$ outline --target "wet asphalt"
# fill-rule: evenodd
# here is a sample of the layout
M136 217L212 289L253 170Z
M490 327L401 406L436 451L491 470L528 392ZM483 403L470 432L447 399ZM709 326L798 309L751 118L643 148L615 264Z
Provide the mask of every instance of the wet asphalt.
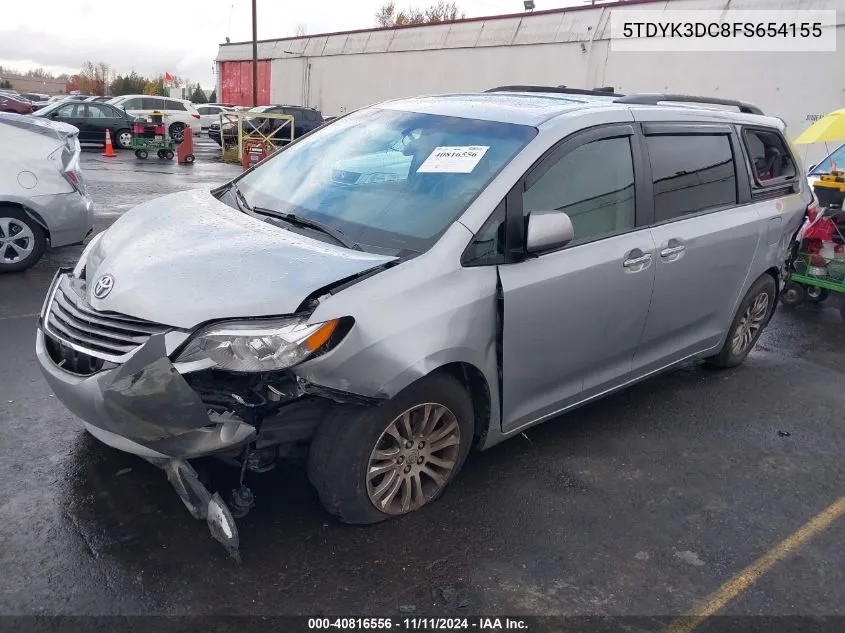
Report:
M46 386L34 358L35 317L57 266L74 264L82 246L53 250L30 272L0 277L0 582L0 614L379 615L417 614L676 615L688 610L845 493L845 326L838 312L839 299L778 313L745 366L718 372L693 363L544 424L486 452L472 454L458 479L435 505L407 517L371 527L342 526L322 510L299 462L293 461L268 474L250 476L258 507L239 522L243 565L236 566L185 509L161 472L138 458L112 450L88 436ZM843 518L795 551L724 608L725 613L739 615L845 615L845 522ZM98 232L138 202L170 192L222 183L239 170L216 162L215 146L200 138L195 166L136 159L127 151L110 160L88 150L83 161L85 179L98 207ZM224 493L235 475L227 465L200 463Z

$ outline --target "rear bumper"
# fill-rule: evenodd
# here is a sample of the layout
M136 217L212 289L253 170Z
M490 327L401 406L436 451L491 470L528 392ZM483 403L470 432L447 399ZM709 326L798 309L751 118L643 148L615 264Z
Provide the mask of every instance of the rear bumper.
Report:
M71 193L37 196L30 199L29 206L49 231L51 247L58 247L82 242L93 228L94 220L94 208L92 199L85 194L75 191Z

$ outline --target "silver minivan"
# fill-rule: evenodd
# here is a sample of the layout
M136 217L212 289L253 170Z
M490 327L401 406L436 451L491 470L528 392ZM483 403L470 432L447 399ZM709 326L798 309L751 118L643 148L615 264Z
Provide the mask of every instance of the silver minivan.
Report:
M115 448L137 454L163 467L193 514L210 520L247 510L252 501L243 473L264 471L297 446L308 446L308 473L325 507L345 522L365 524L416 510L437 498L458 472L472 447L484 449L561 413L695 357L724 368L743 362L773 313L791 242L813 198L780 121L745 103L669 95L618 95L578 90L516 87L479 94L457 94L398 100L358 110L306 135L222 188L179 193L141 204L91 241L74 269L60 271L48 293L37 334L37 358L52 389L92 435ZM214 453L240 464L241 484L226 503L205 489L186 460Z

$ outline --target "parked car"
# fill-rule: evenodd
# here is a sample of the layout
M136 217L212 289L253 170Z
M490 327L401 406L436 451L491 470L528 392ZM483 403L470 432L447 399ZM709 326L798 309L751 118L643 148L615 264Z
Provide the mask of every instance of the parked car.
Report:
M201 127L204 131L214 123L218 123L219 127L220 117L220 113L233 112L232 108L216 104L201 104L196 106L197 111L200 115Z
M87 102L74 100L52 103L35 112L33 116L64 122L74 126L79 130L79 142L104 144L107 129L111 135L112 143L116 148L127 149L132 148L132 127L133 119L123 110L107 103Z
M292 115L294 128L294 138L298 138L323 124L323 116L317 109L294 106L273 105L253 107L248 112L256 115L244 120L243 125L244 129L256 130L268 135L278 128L288 125L286 120L259 116L264 113ZM232 145L237 143L237 123L224 123L222 136L219 121L210 125L208 133L209 137L219 145L225 140L226 145ZM280 140L290 138L290 134L286 129L276 133L276 138Z
M57 247L82 242L93 228L93 204L86 191L79 164L80 149L76 129L69 125L29 116L0 113L0 146L7 149L0 153L0 272L18 272L30 267L38 261L48 247Z
M46 94L40 93L22 93L21 96L34 104L40 102L46 102L51 96Z
M811 186L818 180L821 175L825 175L830 173L833 166L836 165L837 169L845 171L845 144L838 147L831 152L823 159L816 164L808 166L808 181Z
M367 524L417 510L438 498L460 469L472 447L486 449L559 414L699 356L718 368L743 363L773 314L790 244L812 200L800 163L784 138L784 123L745 103L670 95L620 95L552 88L527 89L397 100L359 110L303 137L221 188L178 193L141 204L92 241L73 270L61 270L50 289L37 332L37 358L51 389L95 437L115 448L139 455L163 467L194 516L222 522L230 538L236 529L222 502L201 485L185 459L215 453L240 461L247 471L263 471L296 444L310 443L307 471L326 509L348 523ZM777 176L759 172L749 160L749 138L776 145L789 162ZM234 496L236 510L248 495Z
M32 102L21 97L10 95L0 95L0 112L23 114L28 114L33 112L33 107Z
M165 125L172 139L181 141L186 127L191 127L193 134L198 135L201 131L200 115L190 101L166 97L157 97L145 95L124 95L111 99L107 102L126 111L132 118L141 116L148 117L154 111L163 112Z

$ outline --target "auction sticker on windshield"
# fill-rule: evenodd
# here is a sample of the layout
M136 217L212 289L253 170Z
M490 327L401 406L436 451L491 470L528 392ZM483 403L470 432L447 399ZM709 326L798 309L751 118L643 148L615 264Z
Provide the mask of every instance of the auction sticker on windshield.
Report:
M435 148L429 156L418 169L417 173L471 173L490 147L488 146L441 146Z

